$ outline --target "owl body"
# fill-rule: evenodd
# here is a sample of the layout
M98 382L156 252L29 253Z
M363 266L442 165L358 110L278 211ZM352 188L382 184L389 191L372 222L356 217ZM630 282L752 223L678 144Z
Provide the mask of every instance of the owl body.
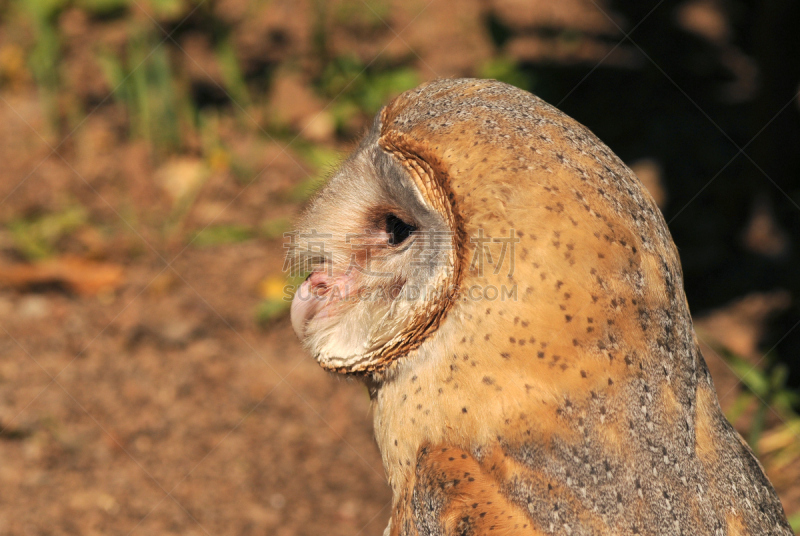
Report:
M318 292L311 306L293 303L293 323L310 351L329 370L361 377L369 386L375 413L375 433L393 493L393 515L386 534L409 536L460 535L731 534L791 534L779 500L749 448L724 418L694 333L684 293L679 259L662 215L635 175L586 128L530 94L494 80L438 80L401 95L381 111L361 146L311 206L300 228L307 234L330 219L359 192L365 206L346 217L354 231L368 229L369 242L379 249L371 257L342 238L329 238L330 255L317 259L316 279L303 285ZM387 290L377 299L363 298L363 288ZM340 286L349 299L332 295Z

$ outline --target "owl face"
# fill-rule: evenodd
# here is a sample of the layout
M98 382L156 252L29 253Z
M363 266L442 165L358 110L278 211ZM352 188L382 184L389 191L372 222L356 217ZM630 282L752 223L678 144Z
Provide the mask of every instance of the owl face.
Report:
M425 332L435 327L431 320L440 314L453 278L456 248L455 237L446 219L393 156L378 145L381 124L379 117L370 132L352 155L332 177L326 187L313 201L301 220L292 242L296 264L311 273L295 294L291 309L293 327L305 346L324 368L342 373L360 373L380 370L421 342Z

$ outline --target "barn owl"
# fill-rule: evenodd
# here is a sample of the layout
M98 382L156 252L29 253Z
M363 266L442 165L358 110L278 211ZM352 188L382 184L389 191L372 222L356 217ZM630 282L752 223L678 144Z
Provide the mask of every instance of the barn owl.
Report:
M294 294L291 321L306 349L329 371L362 379L368 386L374 410L375 434L394 499L387 536L501 535L791 535L781 503L752 452L723 416L692 326L677 252L660 211L634 174L585 127L529 93L498 81L470 79L437 80L400 95L379 112L368 134L307 209L292 240L293 261L310 266L311 274Z

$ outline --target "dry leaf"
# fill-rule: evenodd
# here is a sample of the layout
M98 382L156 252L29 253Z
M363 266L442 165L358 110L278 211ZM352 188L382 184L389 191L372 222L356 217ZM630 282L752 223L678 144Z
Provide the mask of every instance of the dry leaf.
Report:
M119 287L123 280L123 268L115 264L98 262L71 256L65 256L28 264L0 265L0 286L16 288L24 290L42 286L57 285L77 294L86 295L95 295L102 292L112 291Z

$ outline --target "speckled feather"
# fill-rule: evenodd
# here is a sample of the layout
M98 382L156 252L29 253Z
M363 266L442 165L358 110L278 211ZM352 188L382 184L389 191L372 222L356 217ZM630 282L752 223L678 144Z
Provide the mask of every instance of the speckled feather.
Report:
M388 534L401 536L554 534L559 535L791 535L782 506L752 453L724 417L693 332L677 252L660 211L634 174L586 128L533 95L494 80L437 80L401 95L381 111L375 143L407 171L430 204L443 214L454 233L456 252L451 282L459 289L455 301L443 300L435 313L423 311L411 325L427 325L399 352L397 347L367 379L373 398L376 434L395 499ZM513 272L469 269L478 236L507 237L516 235ZM515 288L505 300L470 299L468 288Z

